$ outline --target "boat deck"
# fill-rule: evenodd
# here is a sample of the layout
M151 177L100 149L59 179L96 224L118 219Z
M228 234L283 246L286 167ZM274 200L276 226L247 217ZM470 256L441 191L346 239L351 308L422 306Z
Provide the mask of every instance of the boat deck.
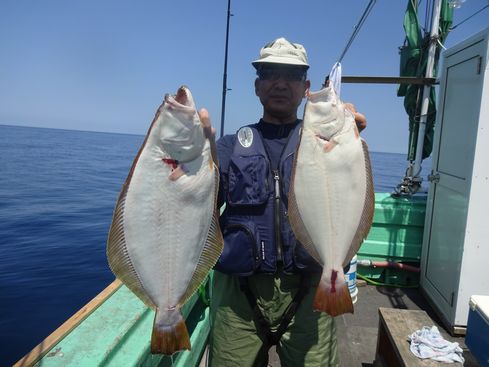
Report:
M418 289L412 288L377 287L359 282L358 300L355 305L355 313L343 315L336 318L338 343L340 360L340 367L367 367L374 366L379 322L378 308L382 307L413 310L423 310L427 312L446 340L458 342L464 351L465 366L471 367L479 365L466 346L463 337L453 337L449 335L436 314ZM271 349L269 367L280 367L280 362L276 353ZM416 330L406 330L406 336L411 333Z
M149 354L149 337L154 314L125 287L120 285L120 281L115 281L93 300L18 362L17 366L28 366L37 364L45 366L90 365L118 366L123 365L174 366L206 366L207 355L205 345L209 328L209 312L200 302L197 293L183 310L192 327L192 339L193 352L184 352L175 358L155 358ZM397 314L396 310L424 310L438 327L445 338L459 343L464 351L465 367L479 366L477 362L466 347L464 337L452 337L445 330L436 314L418 289L412 288L377 287L358 281L358 300L355 305L355 313L343 315L336 318L340 363L341 367L367 367L374 366L379 328L379 307L384 308L383 313L390 310L389 314ZM388 325L396 329L396 336L402 340L416 330L408 330L413 323L404 323L405 315ZM269 367L280 367L280 362L275 351L271 349ZM438 362L424 361L420 365L427 367L439 366ZM99 329L101 324L113 327ZM418 324L426 322L420 318ZM404 336L403 326L407 324ZM403 320L401 326L397 320ZM406 353L411 357L410 353L406 348Z

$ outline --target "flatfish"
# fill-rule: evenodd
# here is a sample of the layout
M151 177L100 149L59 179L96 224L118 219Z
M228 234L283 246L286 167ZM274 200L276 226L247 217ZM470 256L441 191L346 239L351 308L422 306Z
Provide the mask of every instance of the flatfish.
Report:
M328 86L317 92L308 93L299 145L295 157L288 207L290 223L296 237L316 261L323 266L322 276L315 294L313 309L335 316L348 312L353 313L353 305L344 276L343 268L355 254L368 233L372 223L374 208L374 194L371 169L367 145L360 137L352 113L345 108L332 87Z
M107 254L110 267L114 274L147 305L156 310L151 340L151 352L170 355L179 350L191 348L188 332L180 310L182 306L202 283L222 252L223 241L218 222L216 207L219 175L217 165L212 159L209 139L205 138L202 125L189 89L182 85L174 96L167 94L154 119L124 183L115 207L107 244Z

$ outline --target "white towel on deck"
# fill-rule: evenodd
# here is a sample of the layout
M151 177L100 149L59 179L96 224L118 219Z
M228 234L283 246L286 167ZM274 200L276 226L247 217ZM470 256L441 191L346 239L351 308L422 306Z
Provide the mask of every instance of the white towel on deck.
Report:
M424 359L429 358L437 361L449 363L459 362L463 363L464 359L462 356L463 351L457 342L449 342L442 337L437 327L435 326L430 327L424 326L423 328L412 333L408 338L411 342L410 349L417 357Z

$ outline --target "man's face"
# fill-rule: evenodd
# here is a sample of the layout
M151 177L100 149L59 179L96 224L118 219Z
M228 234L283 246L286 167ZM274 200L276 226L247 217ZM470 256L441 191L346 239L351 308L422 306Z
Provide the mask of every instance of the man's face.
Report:
M264 108L264 119L269 122L293 122L297 117L297 110L306 92L311 83L306 79L306 74L304 68L280 65L268 66L263 67L257 72L258 77L255 81L255 93L259 98Z

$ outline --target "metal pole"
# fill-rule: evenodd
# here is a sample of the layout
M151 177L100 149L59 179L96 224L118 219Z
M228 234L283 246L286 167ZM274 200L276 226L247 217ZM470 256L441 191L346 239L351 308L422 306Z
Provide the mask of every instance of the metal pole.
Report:
M228 0L227 17L226 33L225 46L224 68L223 77L222 101L221 117L220 136L221 137L223 136L224 132L225 109L226 98L227 88L227 70L228 48L229 31L230 17L233 15L230 13L231 1L232 0Z
M415 177L419 177L420 175L425 133L430 94L432 86L430 85L425 85L423 89L421 110L420 115L420 120L418 130L418 134L416 152L412 175ZM444 0L436 0L434 7L430 36L430 44L428 52L427 65L425 76L425 78L432 78L435 60L435 56L439 34L439 23L441 7L441 2Z

